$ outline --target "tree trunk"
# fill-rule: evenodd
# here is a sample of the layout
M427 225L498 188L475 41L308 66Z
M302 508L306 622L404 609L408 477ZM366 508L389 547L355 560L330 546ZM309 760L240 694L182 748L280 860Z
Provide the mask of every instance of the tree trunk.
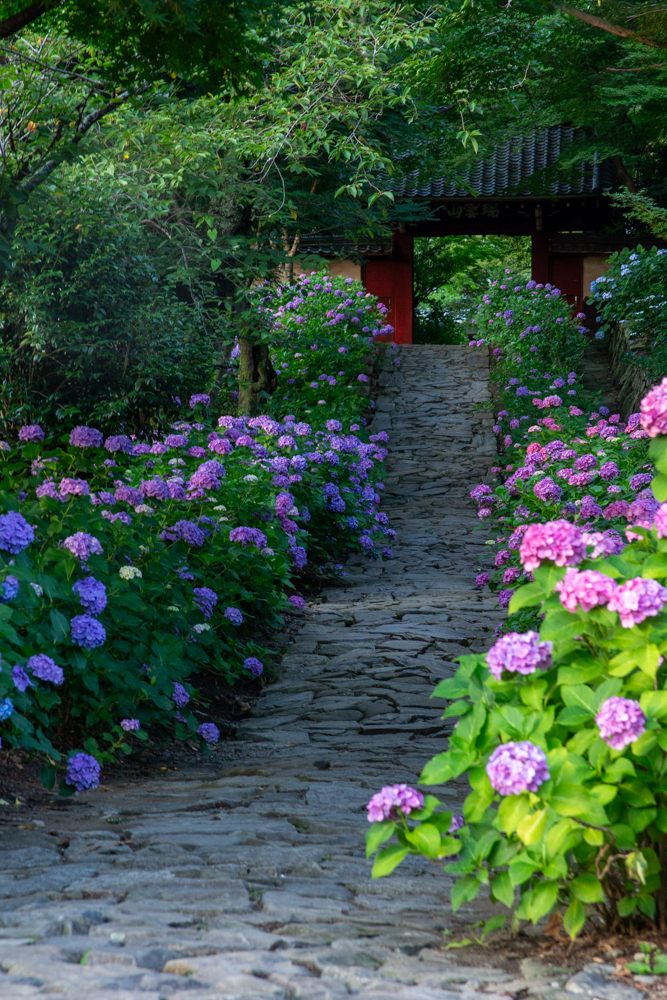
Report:
M219 395L222 382L229 367L230 356L234 344L230 342L220 346L218 353L218 361L213 381L209 393L213 404Z
M240 336L238 341L240 350L239 367L239 388L238 411L240 415L252 416L259 411L261 400L261 393L269 394L273 392L277 385L277 374L271 363L268 345L264 344L253 345L249 338Z

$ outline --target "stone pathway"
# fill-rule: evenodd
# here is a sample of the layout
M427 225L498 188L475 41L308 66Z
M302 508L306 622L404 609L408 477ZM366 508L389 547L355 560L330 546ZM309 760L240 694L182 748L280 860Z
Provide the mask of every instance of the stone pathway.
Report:
M36 811L28 828L3 826L0 900L0 998L54 1000L195 1000L289 998L336 1000L354 994L369 1000L467 1000L482 990L490 1000L528 988L504 970L456 966L453 953L440 950L444 929L471 922L470 908L453 918L449 901L450 877L424 859L410 858L392 877L372 882L364 855L365 803L383 784L416 780L426 759L443 749L447 726L441 721L442 706L428 697L437 681L453 672L453 656L488 647L498 616L492 596L476 593L473 584L484 536L467 494L493 464L494 446L490 414L475 408L487 395L486 353L461 347L413 346L400 350L401 368L384 371L373 429L391 432L383 504L398 534L394 561L381 563L350 559L345 587L330 590L305 616L303 629L284 660L284 679L265 690L251 717L239 726L238 742L226 744L197 768L145 782L108 787L68 800L61 813ZM459 805L463 789L443 792L448 805Z

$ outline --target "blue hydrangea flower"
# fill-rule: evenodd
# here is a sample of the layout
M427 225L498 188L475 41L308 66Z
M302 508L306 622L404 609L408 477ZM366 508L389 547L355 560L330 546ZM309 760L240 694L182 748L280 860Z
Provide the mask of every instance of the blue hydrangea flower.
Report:
M65 782L72 785L80 792L98 787L101 768L97 760L91 755L80 752L71 756L68 761Z
M0 721L4 721L9 718L12 714L14 710L13 704L10 698L6 696L0 703Z
M0 597L0 603L6 603L14 599L17 595L19 591L19 582L13 575L8 575L0 586L2 593Z
M75 644L79 645L86 649L93 649L103 644L106 639L106 631L103 625L96 619L89 615L85 614L73 617L70 623L72 640Z
M76 582L73 586L73 590L79 597L80 602L85 609L93 615L98 615L104 610L107 604L106 590L105 585L91 576L90 576Z
M29 546L34 539L34 529L21 514L10 510L6 514L0 515L0 549L16 555Z
M64 678L64 673L61 667L57 665L51 657L45 654L35 654L29 658L26 665L26 669L32 672L34 676L42 680L51 682L57 685L63 684Z
M218 743L220 736L220 732L217 726L212 723L204 723L199 726L197 731L200 736L202 736L207 743Z

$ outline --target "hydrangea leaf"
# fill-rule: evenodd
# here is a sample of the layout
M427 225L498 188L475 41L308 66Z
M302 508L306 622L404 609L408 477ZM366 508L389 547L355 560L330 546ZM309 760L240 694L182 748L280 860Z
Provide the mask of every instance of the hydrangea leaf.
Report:
M586 919L586 911L584 906L580 900L573 898L566 910L563 919L564 926L571 939L574 940L583 927Z
M526 846L531 846L537 844L541 839L546 828L547 820L547 809L542 809L523 818L516 828L517 835Z
M509 908L512 907L514 899L514 889L508 872L501 872L491 883L490 887L492 898L502 903Z
M482 884L479 878L473 874L469 874L464 876L455 883L451 891L451 898L452 908L455 914L464 902L470 902L475 899Z
M508 836L514 832L519 824L530 811L530 802L527 793L519 795L511 795L505 796L500 804L498 811L498 817L501 827Z
M379 851L374 862L371 874L371 878L377 878L390 874L407 855L408 849L397 843Z
M366 858L370 857L379 847L383 843L391 837L395 831L396 827L395 823L391 820L373 823L366 835Z
M603 902L605 897L603 888L601 883L597 876L591 873L581 873L573 879L570 885L570 890L575 899L579 900L583 903L590 903Z
M440 849L441 841L440 833L436 826L427 822L420 825L405 834L406 839L418 849L422 853L430 857L436 857L441 853Z
M545 591L539 582L533 582L519 588L513 595L510 601L509 608L509 613L513 614L525 607L529 607L537 605L543 601L545 596Z

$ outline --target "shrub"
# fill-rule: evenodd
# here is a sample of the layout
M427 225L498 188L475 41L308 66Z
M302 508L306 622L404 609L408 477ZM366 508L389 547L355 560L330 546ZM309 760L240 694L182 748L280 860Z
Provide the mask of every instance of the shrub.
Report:
M361 415L366 399L358 392L360 360L369 350L341 329L315 352L319 366L340 365L328 408L314 406L312 424L303 397L301 415L216 418L207 393L194 393L166 435L142 440L119 433L104 438L95 427L80 426L62 436L33 424L22 427L16 445L0 442L0 649L5 667L0 673L1 736L10 744L43 753L57 763L67 746L102 761L127 748L127 733L147 730L215 742L214 727L189 711L197 693L188 679L193 672L216 670L229 680L260 675L268 654L257 641L257 630L281 626L283 610L302 603L292 591L300 574L319 564L319 572L332 573L347 550L391 557L383 543L394 535L385 515L377 512L380 485L373 482L385 454L386 433L367 438Z
M455 911L487 885L492 899L514 910L514 919L536 921L561 907L566 930L575 938L592 910L610 926L631 918L667 920L666 895L661 875L667 831L667 808L662 776L667 770L667 676L663 664L667 640L667 506L667 440L667 379L642 402L642 411L623 421L603 407L587 415L564 398L566 384L577 384L576 372L554 381L553 371L536 369L550 381L548 392L514 394L513 385L502 389L496 429L501 447L513 457L496 488L482 483L471 492L482 520L496 529L488 544L495 552L494 567L479 577L478 586L492 585L510 614L488 654L463 656L455 675L439 684L433 695L450 701L443 716L459 718L446 750L426 764L419 783L432 787L467 775L470 787L461 816L453 816L430 794L416 808L408 790L397 803L388 799L381 814L369 808L368 854L378 851L373 874L386 875L409 853L424 854L458 877L451 894ZM516 349L509 326L503 329L503 355ZM530 403L534 422L522 424L519 412ZM534 353L544 359L551 351L546 344Z

